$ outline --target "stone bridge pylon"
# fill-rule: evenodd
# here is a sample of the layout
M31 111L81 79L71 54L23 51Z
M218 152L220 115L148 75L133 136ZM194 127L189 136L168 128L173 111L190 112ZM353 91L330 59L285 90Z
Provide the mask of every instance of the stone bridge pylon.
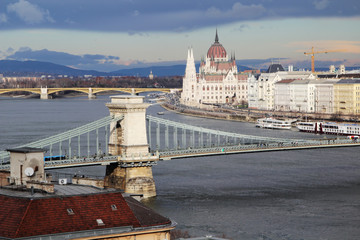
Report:
M109 109L111 115L124 117L121 121L112 123L110 126L109 154L114 155L118 155L118 162L108 165L106 171L105 186L124 190L127 193L134 195L141 195L145 198L156 196L156 190L152 172L152 167L159 159L158 155L150 154L147 138L146 123L146 108L150 105L143 102L144 97L132 95L120 95L111 97L111 102L106 104Z

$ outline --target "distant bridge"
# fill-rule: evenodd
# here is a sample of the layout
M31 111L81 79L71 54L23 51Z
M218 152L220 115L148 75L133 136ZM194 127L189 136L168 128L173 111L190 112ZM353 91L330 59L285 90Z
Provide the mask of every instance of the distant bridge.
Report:
M173 91L177 91L179 89L159 88L94 88L90 87L86 88L52 88L43 87L39 88L16 88L0 89L0 94L2 94L14 92L27 92L35 94L39 94L41 99L48 99L50 95L65 91L70 91L79 92L87 94L89 98L94 98L98 93L105 92L113 91L134 94L138 94L144 92L161 92L168 93Z

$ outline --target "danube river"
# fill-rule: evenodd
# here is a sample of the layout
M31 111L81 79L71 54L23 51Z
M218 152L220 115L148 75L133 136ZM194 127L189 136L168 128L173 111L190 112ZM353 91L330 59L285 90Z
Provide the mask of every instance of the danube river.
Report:
M157 197L145 203L153 209L177 222L177 229L188 231L191 236L225 236L232 239L292 239L335 239L359 239L360 233L360 171L359 146L348 148L322 149L244 154L182 159L160 162L153 169L157 190ZM0 149L3 150L62 132L101 118L109 114L104 103L109 102L109 96L99 96L97 100L90 100L83 98L68 98L47 100L8 98L0 97ZM156 115L157 111L165 111L161 117L189 124L215 129L255 135L295 138L325 138L316 135L294 131L280 131L257 129L252 123L232 122L186 116L166 111L158 105L153 105L148 110L148 114ZM82 173L92 175L104 175L104 167L73 168L61 170L70 173Z

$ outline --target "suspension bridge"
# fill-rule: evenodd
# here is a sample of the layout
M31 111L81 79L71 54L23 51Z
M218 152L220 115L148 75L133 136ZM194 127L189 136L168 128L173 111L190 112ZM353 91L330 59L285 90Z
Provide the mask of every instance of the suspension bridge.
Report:
M145 114L148 104L143 102L143 97L128 95L113 96L111 102L106 104L110 111L110 115L98 120L68 131L23 145L17 147L42 148L45 152L45 169L86 166L93 165L106 165L109 178L113 181L120 178L119 173L134 177L134 168L143 169L143 173L140 171L140 177L150 179L153 183L151 168L160 160L167 160L179 158L267 151L274 151L328 147L356 146L360 144L349 139L318 140L300 139L288 139L248 135L205 128L177 122ZM10 170L10 155L8 151L0 151L0 170ZM155 183L152 191L155 192ZM127 188L122 183L122 188Z
M359 144L349 139L316 140L275 138L242 134L217 130L194 126L149 115L146 116L147 126L147 137L150 153L140 156L144 158L143 166L150 163L145 161L147 157L158 156L159 160L167 160L179 158L240 153L287 150L297 149L327 147L351 146ZM71 130L30 143L17 146L17 148L27 147L38 148L43 148L46 152L46 156L45 169L85 166L92 165L106 165L117 162L122 159L125 155L113 155L109 153L109 142L110 124L113 123L117 124L123 120L124 116L106 116L106 117ZM4 170L9 169L9 158L10 156L8 151L0 151L0 169ZM134 157L130 155L129 158Z

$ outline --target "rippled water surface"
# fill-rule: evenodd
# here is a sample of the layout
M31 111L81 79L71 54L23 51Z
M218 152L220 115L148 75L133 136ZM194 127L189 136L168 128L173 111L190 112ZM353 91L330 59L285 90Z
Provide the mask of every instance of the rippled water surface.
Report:
M359 239L360 233L360 160L359 147L346 148L321 149L260 153L254 153L182 159L160 162L153 170L158 196L145 203L160 213L171 218L179 224L177 228L188 232L193 236L202 236L207 235L220 236L224 234L230 239ZM109 100L108 96L101 96L95 100L89 100L85 98L72 98L45 100L0 98L0 149L10 148L80 126L108 115L108 111L105 105ZM154 115L159 111L165 111L164 118L198 126L253 135L292 138L325 138L322 136L294 131L276 131L255 128L252 123L232 122L186 116L166 111L157 105L148 108L148 113ZM88 167L61 170L71 173L82 172L93 175L104 175L104 167Z

